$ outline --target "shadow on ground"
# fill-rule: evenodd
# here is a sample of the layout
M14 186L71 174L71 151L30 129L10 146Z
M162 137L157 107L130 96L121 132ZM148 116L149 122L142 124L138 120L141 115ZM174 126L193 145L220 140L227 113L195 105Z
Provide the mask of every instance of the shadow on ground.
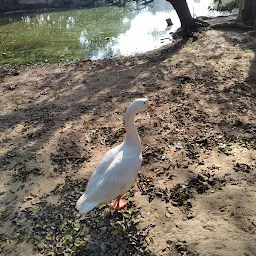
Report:
M144 160L142 173L151 178L151 182L140 179L138 186L146 191L147 199L150 194L165 204L164 195L165 191L171 197L175 195L179 200L171 198L172 206L181 209L180 213L187 220L195 195L202 194L209 198L211 188L216 186L208 183L215 178L219 181L225 178L224 186L233 180L220 175L216 166L206 166L204 159L206 155L215 152L229 159L236 143L244 150L255 150L255 57L252 57L251 48L242 48L250 44L250 40L243 45L243 39L233 45L227 32L223 33L210 31L200 34L197 42L181 41L146 56L86 63L78 63L72 66L32 68L23 71L17 78L10 76L3 79L1 101L3 105L0 118L1 142L1 223L3 227L1 234L1 249L5 254L16 255L24 251L30 253L34 250L45 255L51 255L67 253L75 255L164 255L168 253L194 255L199 248L189 244L190 250L177 239L173 241L173 247L168 247L169 239L162 234L162 238L166 247L162 248L152 242L150 232L154 227L154 221L144 213L147 224L140 228L138 220L143 221L140 216L143 210L133 198L138 189L134 188L129 192L130 202L127 209L118 213L111 214L107 206L103 205L84 216L80 216L74 209L75 202L83 191L93 168L103 152L123 140L123 112L131 100L147 95L157 108L154 114L139 114L136 122L142 139ZM246 186L251 186L255 180L253 173L255 167L251 163L249 175L245 176L242 170L235 179L245 179ZM236 220L238 229L242 229L242 214ZM252 240L248 241L247 247L253 247ZM152 182L155 187L152 191L148 190ZM181 173L186 181L180 182ZM214 176L210 170L217 170ZM159 181L167 181L168 186ZM200 169L196 173L195 166Z

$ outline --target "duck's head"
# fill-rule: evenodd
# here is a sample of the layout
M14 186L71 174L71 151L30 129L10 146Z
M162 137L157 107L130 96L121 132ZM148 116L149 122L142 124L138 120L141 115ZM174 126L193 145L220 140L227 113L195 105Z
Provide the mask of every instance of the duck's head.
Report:
M131 108L134 112L138 113L146 110L153 110L154 108L149 103L147 98L140 98L135 100L130 104L129 108L131 111Z

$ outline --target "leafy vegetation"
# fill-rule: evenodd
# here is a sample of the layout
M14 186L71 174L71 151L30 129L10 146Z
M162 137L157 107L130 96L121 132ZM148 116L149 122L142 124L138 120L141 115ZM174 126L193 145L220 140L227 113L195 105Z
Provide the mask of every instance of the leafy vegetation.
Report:
M233 0L225 4L223 4L222 0L214 0L214 4L216 7L212 9L215 9L219 11L228 12L232 12L234 9L238 9L239 5L239 0Z

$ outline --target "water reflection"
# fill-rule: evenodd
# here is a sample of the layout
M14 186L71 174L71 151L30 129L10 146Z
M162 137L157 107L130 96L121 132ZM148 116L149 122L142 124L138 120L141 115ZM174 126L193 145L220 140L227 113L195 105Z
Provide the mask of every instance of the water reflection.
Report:
M169 33L175 31L180 25L178 17L171 4L165 0L156 0L146 5L141 2L132 2L123 8L111 6L103 6L95 8L87 9L70 10L57 12L36 14L21 14L14 16L6 16L0 19L1 27L1 31L8 31L15 32L8 36L2 47L6 57L0 61L12 61L19 64L30 61L34 62L47 60L51 62L56 62L63 58L70 59L88 57L94 59L98 59L111 57L132 55L148 51L159 47L164 44L169 43L172 39ZM187 0L190 9L193 16L213 16L220 13L207 11L212 0ZM171 18L173 24L171 27L167 27L166 19ZM22 40L16 33L23 35Z
M137 15L134 19L130 21L130 29L123 33L118 36L115 40L111 40L107 45L107 49L112 48L112 56L125 55L132 55L137 53L144 52L151 50L160 46L164 43L160 38L169 38L171 41L170 33L169 35L170 30L167 27L165 20L168 16L168 14L161 12L157 12L154 14L146 10L144 10ZM93 60L99 58L99 54L95 56L92 56ZM104 54L100 53L101 57Z
M142 3L138 2L133 4L134 10L140 10L132 20L125 18L122 23L130 23L130 27L126 32L121 34L116 38L111 38L104 49L98 49L91 52L90 57L95 60L108 57L123 56L127 56L152 50L170 42L172 38L169 33L176 31L180 26L180 22L177 14L168 1L156 0L142 9L140 8ZM217 12L208 10L208 8L211 4L212 1L188 0L187 2L193 16L196 17L204 15L205 16L214 16L220 14ZM169 29L165 20L171 18L173 24Z
M24 16L26 17L21 17L23 22L29 24L31 20L30 16Z
M87 31L86 29L82 31L81 31L79 39L79 42L81 46L86 46L90 44L90 42L87 37L88 37Z

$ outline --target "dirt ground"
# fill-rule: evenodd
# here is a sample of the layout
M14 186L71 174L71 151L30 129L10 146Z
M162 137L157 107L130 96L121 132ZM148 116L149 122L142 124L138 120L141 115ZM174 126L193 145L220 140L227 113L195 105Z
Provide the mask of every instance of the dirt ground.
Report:
M181 40L150 53L129 58L78 63L71 65L27 67L19 72L1 73L0 157L1 168L0 193L0 255L157 255L250 256L256 255L256 116L256 58L256 37L246 31L230 30L209 30L198 34L193 40ZM146 95L156 108L154 112L142 113L137 116L136 122L142 142L143 164L136 183L126 196L129 201L127 208L112 214L108 205L104 204L86 215L79 215L75 209L76 201L84 190L88 179L104 152L124 140L124 112L130 101Z

